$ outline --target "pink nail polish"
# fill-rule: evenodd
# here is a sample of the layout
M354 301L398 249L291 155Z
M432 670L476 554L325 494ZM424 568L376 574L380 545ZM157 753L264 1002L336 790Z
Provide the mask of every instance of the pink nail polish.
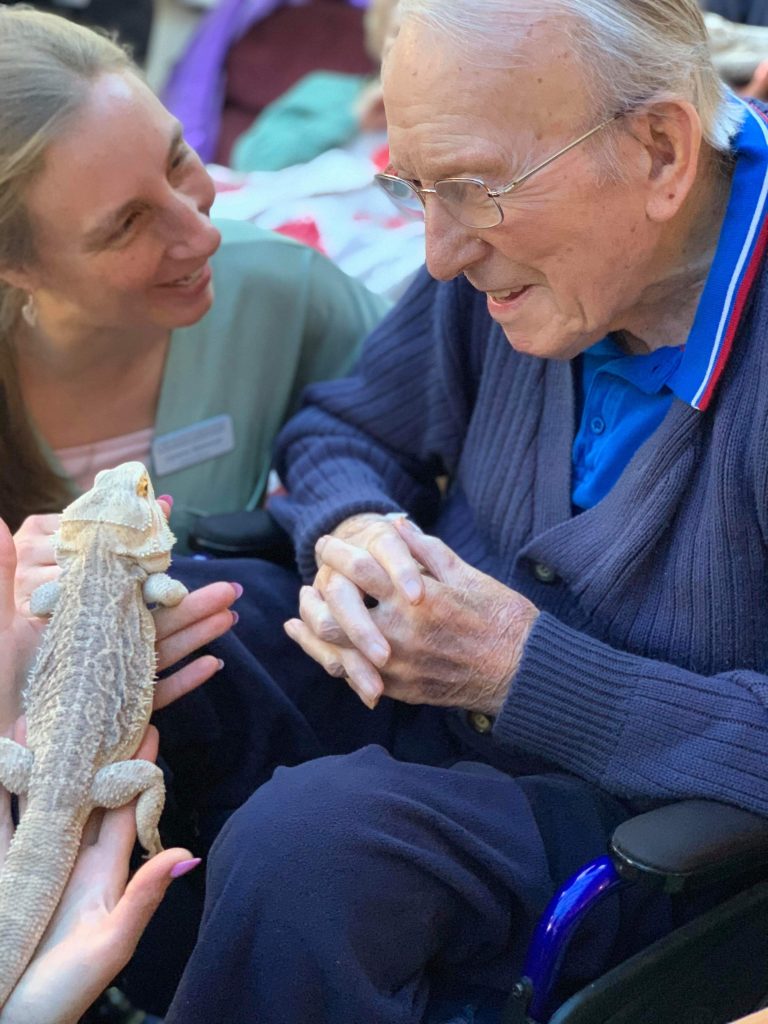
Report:
M230 584L235 591L236 595L236 600L240 598L243 594L244 590L243 586L237 582L231 581L230 580Z
M174 502L173 497L169 495L162 495L158 496L158 500L165 501L172 509Z
M201 858L193 858L176 863L170 872L170 876L172 879L176 879L188 873L197 867L201 862Z
M239 620L239 614L235 611L231 611L232 619L233 619L232 624L233 626L236 625Z

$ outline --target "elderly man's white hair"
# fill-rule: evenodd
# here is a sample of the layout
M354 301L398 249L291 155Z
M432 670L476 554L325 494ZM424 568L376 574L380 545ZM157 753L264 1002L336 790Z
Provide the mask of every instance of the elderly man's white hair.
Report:
M553 16L568 35L585 68L585 79L600 116L609 116L651 99L683 98L693 103L701 119L705 141L719 151L728 151L730 139L744 118L741 110L727 100L727 91L713 67L703 19L696 0L503 0L400 0L399 10L403 21L415 18L442 31L459 46L464 57L487 67L501 67L519 63L521 55L516 27Z

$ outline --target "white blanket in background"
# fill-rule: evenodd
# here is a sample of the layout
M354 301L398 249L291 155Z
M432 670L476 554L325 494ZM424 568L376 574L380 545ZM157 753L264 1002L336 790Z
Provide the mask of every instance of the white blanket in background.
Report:
M395 299L401 294L424 259L423 221L404 219L372 179L376 169L370 157L370 142L362 141L355 147L329 150L308 163L292 166L279 171L242 173L217 165L207 167L216 184L217 194L212 211L214 217L249 220L264 228L276 229L305 222L316 227L320 248L349 275L358 278L372 291Z

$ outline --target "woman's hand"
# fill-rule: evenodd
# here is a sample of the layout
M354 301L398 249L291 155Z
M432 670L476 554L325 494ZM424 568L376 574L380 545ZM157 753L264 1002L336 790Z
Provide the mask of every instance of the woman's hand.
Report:
M42 621L18 609L15 598L14 585L16 566L16 548L12 537L4 522L0 519L0 735L9 735L21 710L21 690L35 654L44 625Z
M58 526L59 515L39 515L28 518L14 536L16 554L8 544L7 529L0 536L0 642L3 642L3 624L5 620L15 644L12 674L15 681L12 695L6 682L11 678L9 667L0 662L0 729L6 730L20 714L19 694L34 657L46 621L31 614L29 603L31 594L36 587L57 578L61 571L55 561L53 535ZM239 585L219 581L188 594L176 607L158 609L154 612L156 631L158 670L163 671L228 631L235 621L230 607L241 594ZM220 661L211 655L201 655L157 683L154 702L155 710L164 707L203 683L220 669ZM166 516L169 507L161 500ZM16 556L15 591L13 569ZM3 619L3 594L6 602Z
M500 710L520 661L524 644L539 612L526 598L465 563L437 538L427 536L404 518L388 520L387 530L395 530L413 565L420 570L421 599L414 600L392 571L384 565L371 544L366 551L353 541L333 536L318 541L318 553L323 565L312 587L301 590L300 619L288 620L285 631L332 675L345 677L364 702L373 708L382 694L407 702L473 709L495 714ZM402 566L406 563L401 551L383 534ZM375 608L366 607L364 594L375 601Z
M17 609L35 622L40 630L46 623L32 615L29 608L29 600L32 593L38 586L55 580L61 571L56 563L54 555L53 536L60 524L60 514L41 514L27 517L14 535L17 561L17 569L14 584Z
M0 1012L0 1024L74 1024L129 960L143 931L172 880L200 863L184 849L168 849L145 863L128 881L128 863L136 838L134 803L118 810L94 813L88 826L73 872L58 908L30 964ZM4 859L13 831L8 794L0 789L0 865ZM135 757L155 760L158 743L157 731L151 726Z

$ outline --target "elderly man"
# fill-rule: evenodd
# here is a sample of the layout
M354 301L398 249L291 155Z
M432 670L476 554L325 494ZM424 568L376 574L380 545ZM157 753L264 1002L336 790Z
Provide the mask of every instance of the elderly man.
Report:
M240 629L262 663L253 685L260 723L241 743L260 756L265 776L284 763L229 820L210 855L206 911L196 947L167 1018L168 1024L417 1023L443 988L508 987L534 920L556 883L603 846L614 823L647 804L696 794L768 812L768 544L768 294L763 271L768 193L768 125L763 111L725 94L712 68L696 0L402 0L402 26L383 70L392 164L380 182L401 206L425 210L427 269L371 338L355 376L309 390L305 408L283 432L278 466L290 492L274 509L294 533L303 578L299 617L290 611L298 587L277 570L246 588ZM581 950L596 966L613 938L612 918ZM312 660L281 643L275 616L282 611L288 633ZM246 666L241 648L227 666Z

